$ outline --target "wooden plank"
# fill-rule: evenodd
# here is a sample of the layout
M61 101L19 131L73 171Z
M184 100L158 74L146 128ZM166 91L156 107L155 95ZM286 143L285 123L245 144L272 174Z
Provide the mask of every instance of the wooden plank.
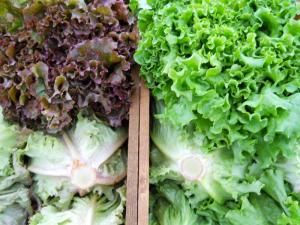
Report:
M128 150L128 155L127 178L127 191L126 214L126 220L125 225L137 225L137 221L138 197L138 157L139 151L138 153L139 145L139 116L140 98L139 75L139 71L137 67L133 71L133 78L135 81L133 93L132 98L132 102L129 114L129 127Z
M140 124L139 159L139 182L138 205L138 225L148 225L149 197L149 165L150 135L150 94L148 88L146 88L144 81L141 81L140 105Z

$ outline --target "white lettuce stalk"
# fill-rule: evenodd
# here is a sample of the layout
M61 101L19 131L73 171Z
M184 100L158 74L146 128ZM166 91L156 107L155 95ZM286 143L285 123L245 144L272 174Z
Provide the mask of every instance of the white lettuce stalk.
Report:
M102 122L85 118L80 115L75 128L68 132L63 133L60 137L45 135L39 132L35 132L29 137L25 151L25 155L29 157L29 163L28 170L35 174L34 179L37 183L36 190L39 196L45 201L48 197L55 196L62 198L70 199L68 192L74 193L78 192L83 195L90 191L95 185L113 185L121 181L126 175L126 163L121 153L121 147L127 139L127 134L126 130L122 128L113 130Z
M181 137L180 131L175 128L169 124L160 124L160 122L154 119L153 124L153 128L151 133L151 137L153 142L164 155L172 161L170 165L171 169L179 173L183 176L188 180L193 181L197 180L201 181L206 174L208 173L209 169L209 159L198 149L186 140Z

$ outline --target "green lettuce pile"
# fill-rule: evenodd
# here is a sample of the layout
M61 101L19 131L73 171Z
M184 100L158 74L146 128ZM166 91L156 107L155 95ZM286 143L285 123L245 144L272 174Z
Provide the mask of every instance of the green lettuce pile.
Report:
M0 213L0 224L19 225L59 225L63 224L68 225L80 224L91 225L124 224L125 194L125 186L122 181L126 175L126 152L123 146L127 139L127 131L122 128L115 129L111 128L101 121L84 113L80 113L76 124L73 128L59 135L51 136L43 133L20 128L5 121L2 115L2 109L0 108Z
M155 116L152 126L151 175L151 194L150 221L152 225L199 225L300 225L300 188L299 184L300 166L300 25L299 17L300 11L299 3L294 0L194 0L149 0L147 4L143 1L131 5L138 13L141 40L134 59L141 65L141 73L152 93L156 102L153 112Z
M269 149L274 140L279 145L287 145L287 139L293 138L299 134L299 94L300 80L299 76L300 68L300 22L294 19L299 11L299 6L292 0L218 0L214 1L202 0L157 1L153 0L150 5L152 9L139 11L139 26L141 38L135 57L136 61L141 65L141 72L153 94L158 99L163 100L166 106L165 113L160 115L161 119L167 120L193 134L201 133L205 134L205 147L209 150L224 148L233 146L238 154L253 154L255 147L265 145ZM281 148L276 151L288 152Z
M210 152L205 151L204 145L199 145L204 136L199 136L197 140L185 137L181 129L176 128L170 123L162 123L154 119L152 125L151 137L153 142L151 153L151 167L150 172L151 188L150 225L254 225L300 225L300 142L295 146L294 154L288 157L281 156L271 165L266 167L255 159L250 157L241 162L235 160L234 153L229 150L217 150ZM157 103L155 113L162 113L165 109L162 103Z

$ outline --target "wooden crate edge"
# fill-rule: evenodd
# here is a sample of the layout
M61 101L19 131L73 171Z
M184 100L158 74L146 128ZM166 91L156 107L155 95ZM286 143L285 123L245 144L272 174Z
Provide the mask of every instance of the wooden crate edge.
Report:
M138 171L139 137L139 123L140 109L139 111L140 105L140 89L139 70L137 66L133 71L134 87L133 91L131 107L129 113L129 117L128 140L128 158L127 173L127 177L126 190L127 188L126 197L127 198L126 205L126 210L125 225L137 225L138 212Z
M148 225L149 209L149 164L150 160L149 156L150 146L150 93L148 89L145 85L145 83L142 79L141 83L140 100L140 120L139 153L139 179L138 202L138 225Z

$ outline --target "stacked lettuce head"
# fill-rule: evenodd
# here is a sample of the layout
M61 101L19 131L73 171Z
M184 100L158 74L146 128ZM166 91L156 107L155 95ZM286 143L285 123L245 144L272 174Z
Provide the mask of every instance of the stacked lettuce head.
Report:
M225 225L298 225L300 221L300 194L299 190L300 168L300 141L290 157L279 156L273 164L267 167L255 159L249 157L241 162L236 160L231 149L208 152L199 144L204 139L202 134L192 139L181 130L166 122L161 122L156 118L153 118L151 136L153 143L151 151L151 167L150 171L151 191L150 221L152 225L196 225L200 224ZM164 105L160 102L155 105L155 113L163 113Z
M0 224L21 225L29 224L34 225L53 225L68 224L105 225L110 224L115 225L124 223L123 217L125 206L125 187L123 181L126 175L127 159L124 143L127 139L127 131L122 128L113 129L95 117L88 116L81 112L76 124L73 128L58 135L52 136L35 131L20 128L5 121L1 110L0 125L0 166Z
M290 0L150 0L146 1L133 1L131 7L137 11L141 39L134 59L141 65L141 74L152 92L155 102L151 136L153 143L151 153L151 193L150 224L155 225L300 225L299 187L300 103L300 7L298 1Z
M227 0L167 0L159 1L148 1L150 9L139 10L139 26L141 38L135 57L136 61L141 65L141 73L156 99L163 100L166 107L165 111L160 115L161 119L170 121L175 127L180 127L192 136L204 135L204 148L210 151L232 147L237 157L242 160L244 155L253 155L257 152L259 159L264 160L265 153L271 159L282 153L286 155L293 151L293 144L300 133L299 122L300 84L299 80L300 66L300 34L299 5L295 0L239 0L235 1Z
M27 2L23 0L1 0L0 7L0 103L3 108L5 118L32 129L45 130L49 133L56 133L71 126L76 121L77 115L81 109L87 108L95 113L99 117L115 128L125 124L128 119L128 115L132 85L132 79L131 75L133 63L132 56L136 47L137 37L137 30L135 26L135 19L123 0L111 0L107 1L99 0L32 0Z
M127 134L126 128L133 82L131 75L133 67L133 55L138 37L135 22L135 18L129 9L126 2L121 0L0 0L0 186L0 225L113 225L124 224L124 215L126 196L124 180L126 176L127 162L126 146Z

